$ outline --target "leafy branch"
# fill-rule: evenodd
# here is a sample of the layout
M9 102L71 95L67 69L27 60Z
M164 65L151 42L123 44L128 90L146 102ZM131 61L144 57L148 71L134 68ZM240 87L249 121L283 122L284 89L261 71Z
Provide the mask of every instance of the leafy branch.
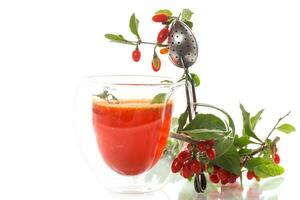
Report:
M125 39L122 34L116 34L108 33L104 35L104 37L112 42L120 43L129 45L133 45L137 46L141 44L145 44L152 45L160 47L166 47L169 45L165 44L161 44L157 42L150 42L142 40L139 33L139 21L135 14L136 13L133 13L130 18L129 23L129 27L131 32L135 35L137 39L136 41L132 40ZM180 19L185 23L192 29L193 23L191 22L191 18L193 14L193 12L188 9L183 9L179 16L181 16ZM168 18L167 22L163 22L164 25L168 25L172 23L174 20L180 18L172 15L174 14L169 10L167 9L162 9L155 12L156 15L161 14L165 14Z
M280 117L275 125L269 133L266 138L265 141L267 141L273 132L278 128L279 128L279 130L281 130L285 132L284 129L280 129L280 127L278 127L277 127L279 123L291 113L291 112L290 110L287 114L282 117ZM288 125L293 128L290 129L295 130L292 126L290 126L292 125Z

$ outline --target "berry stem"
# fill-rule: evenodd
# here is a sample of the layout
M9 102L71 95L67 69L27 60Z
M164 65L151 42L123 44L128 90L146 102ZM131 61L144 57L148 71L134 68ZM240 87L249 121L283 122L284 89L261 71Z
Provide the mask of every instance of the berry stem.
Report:
M176 139L192 144L197 145L199 142L196 140L194 140L191 138L182 134L178 134L178 133L171 132L170 135L170 137Z
M154 45L160 47L166 47L169 45L164 44L160 44L152 42L138 41L129 41L129 40L127 41L136 44L134 45L145 44Z
M245 155L244 158L243 158L241 163L243 164L241 165L245 165L245 164L250 158L259 153L263 151L267 148L272 147L270 148L274 147L279 141L280 139L278 136L276 137L275 138L270 145L266 144L263 144L258 148L253 151L249 155Z
M253 156L257 154L258 153L259 153L269 147L269 145L268 144L264 144L262 145L257 149L253 151L250 155L251 156ZM280 139L279 137L276 137L272 142L270 145L272 147L276 145L276 143L278 143Z
M280 117L275 125L269 133L265 140L265 142L268 140L271 135L275 130L280 122L285 118L292 112L290 110L287 114L282 117Z

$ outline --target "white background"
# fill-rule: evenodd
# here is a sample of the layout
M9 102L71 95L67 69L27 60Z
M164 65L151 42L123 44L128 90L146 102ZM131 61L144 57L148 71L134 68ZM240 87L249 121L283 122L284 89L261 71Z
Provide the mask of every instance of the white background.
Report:
M152 48L148 46L141 47L142 59L138 64L131 62L131 46L113 44L106 41L103 37L106 32L121 33L134 40L128 28L128 19L134 11L140 20L140 35L148 41L154 41L157 33L162 27L151 22L151 18L154 11L161 8L171 8L177 15L183 7L193 9L194 33L198 39L200 58L192 69L200 74L202 85L198 92L200 101L218 105L229 111L240 124L239 102L243 102L248 110L255 112L261 108L266 108L265 119L260 126L260 130L269 130L277 119L291 109L292 115L287 121L300 128L299 84L300 48L300 7L297 0L225 0L203 1L184 0L145 1L139 0L131 1L69 0L33 1L1 0L0 6L0 199L107 199L102 196L102 190L85 164L79 152L73 126L74 117L74 99L78 83L85 75L100 74L150 74L176 76L181 75L181 70L172 66L165 56L160 73L152 72L150 64ZM299 133L283 136L279 146L282 164L286 168L285 181L279 190L279 199L284 199L284 194L295 198L298 178Z

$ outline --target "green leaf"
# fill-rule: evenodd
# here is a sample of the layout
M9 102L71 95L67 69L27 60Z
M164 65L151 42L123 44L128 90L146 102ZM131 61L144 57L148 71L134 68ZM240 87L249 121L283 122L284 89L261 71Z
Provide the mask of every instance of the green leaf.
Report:
M157 14L164 14L168 16L169 17L171 17L173 15L171 11L167 9L160 9L162 10L158 10L158 11L154 13Z
M235 147L233 145L226 153L212 161L213 164L218 166L228 171L237 175L241 174L240 173L240 156L237 151Z
M178 120L178 127L177 132L182 131L183 129L186 124L188 115L188 109L186 109L185 112L183 112L180 116Z
M269 148L265 149L262 153L263 153L263 158L267 158L270 159L273 153L271 149Z
M132 42L125 39L124 38L122 35L112 34L105 34L104 37L112 41L113 42L121 43L125 44L134 45L136 44Z
M216 155L217 157L221 156L229 150L233 145L234 138L230 137L223 137L223 138L219 140L217 144L215 144L214 149L215 147Z
M217 130L226 131L226 127L223 121L224 120L222 120L216 116L211 114L197 114L193 120L184 128L184 130L203 129L208 129Z
M197 114L195 118L184 128L184 131L189 130L202 129L217 130L222 131L228 133L225 135L228 135L232 132L226 132L227 130L223 120L222 120L214 115L210 114ZM229 150L233 143L234 137L221 137L218 142L214 147L217 155L217 157L223 155L225 152Z
M292 132L295 132L296 130L296 129L293 125L285 123L286 124L283 124L275 129L277 129L277 130L282 132L288 134Z
M264 109L263 109L259 111L258 112L253 118L252 116L250 120L252 129L254 130L259 120L260 121L261 120L261 116L264 111Z
M166 93L161 93L157 95L152 99L151 104L157 104L164 103L166 101L167 95Z
M185 21L187 20L183 21L191 30L193 27L193 22L189 21Z
M137 36L137 37L140 41L140 37L138 32L139 20L136 18L135 13L133 13L130 19L130 21L129 26L132 33Z
M260 177L263 178L273 177L276 176L280 175L284 173L284 168L280 166L273 163L272 164L262 165L256 166L254 169L255 174Z
M190 10L188 9L183 9L181 15L181 19L184 21L190 21L191 18L194 13Z
M245 146L246 146L251 143L251 142L248 136L244 136L238 137L236 134L234 141L234 145L240 148L244 147Z
M176 18L169 18L167 24L171 24Z
M108 91L106 90L105 90L101 93L94 96L96 96L100 98L105 100L109 95Z
M223 136L228 134L228 132L224 131L208 129L195 129L191 130L183 131L182 132L187 134L193 138L193 139L198 140L212 140L210 139L219 140L217 139L221 138L225 137Z
M217 157L221 156L229 150L233 144L235 132L235 126L233 121L230 115L225 111L217 107L208 104L198 103L197 102L197 106L204 107L212 108L217 110L224 114L227 118L228 120L228 124L231 131L226 135L227 136L222 138L216 143L214 147L216 151L216 155ZM227 130L227 127L221 119L215 116L210 114L202 115L197 114L193 121L195 122L193 123L188 124L188 128L186 126L185 130L192 129L199 129L203 128L210 129L214 129L223 130L223 131ZM200 121L200 123L198 122L196 121Z
M253 171L255 167L259 166L260 165L265 165L272 164L274 163L272 159L266 158L262 158L258 157L256 158L252 158L246 162L246 163L245 167L249 170Z
M240 156L247 155L251 154L252 150L250 149L242 149L238 151L238 152Z
M242 112L243 120L243 134L248 136L254 138L259 141L262 142L256 135L253 130L251 126L250 119L250 113L246 111L243 105L241 104L240 103L240 108Z
M194 73L191 73L191 76L194 81L195 87L198 87L200 84L200 79L198 75Z

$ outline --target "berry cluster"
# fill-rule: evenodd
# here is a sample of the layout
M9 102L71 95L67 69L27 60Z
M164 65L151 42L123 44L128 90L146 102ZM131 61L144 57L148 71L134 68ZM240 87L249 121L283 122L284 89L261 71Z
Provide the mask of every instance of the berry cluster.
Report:
M209 172L209 177L211 181L212 182L216 184L220 182L224 185L228 183L235 183L237 179L239 176L235 174L229 172L217 166L213 166L213 170L210 174Z
M200 174L201 172L205 172L207 167L205 162L201 163L201 161L199 155L205 156L206 155L209 160L213 160L216 156L215 149L213 148L214 144L214 140L209 140L205 141L202 141L195 145L188 144L186 149L180 152L176 158L174 160L171 166L171 169L173 173L175 173L180 172L180 173L183 177L188 179L192 177L193 177L194 174Z
M192 159L191 156L191 152L188 150L184 150L178 154L177 158L175 158L171 166L171 169L173 173L176 173L180 171L180 173L183 177L188 179L192 177L195 174L200 174L200 172L205 170L206 166L203 164L201 167L201 163L196 159Z
M239 175L230 172L216 165L210 166L208 170L207 169L207 165L205 161L214 160L216 156L216 153L214 148L215 140L208 140L206 141L201 141L196 145L188 144L185 150L181 151L173 161L171 167L172 172L176 173L180 172L181 176L187 179L193 178L194 174L199 174L203 172L207 171L208 175L211 182L216 184L220 183L223 185L230 183L235 183L239 176ZM273 160L275 164L279 164L280 158L277 151L278 151L276 145L273 150ZM247 178L251 181L254 177L258 181L260 181L260 177L255 174L254 171L248 170L247 173ZM241 163L241 168L245 167ZM206 158L202 157L206 155ZM200 159L201 156L202 162Z
M165 14L161 13L158 13L152 17L152 20L155 22L162 23L164 26L164 28L160 30L157 36L157 41L156 45L154 49L154 52L151 64L152 64L152 69L156 72L160 70L161 65L161 61L156 52L156 48L157 46L161 46L164 41L168 38L169 32L169 21L170 17ZM132 53L132 57L133 61L137 62L139 61L141 57L141 53L139 49L138 44L135 49ZM168 49L165 47L164 47L160 49L160 53L163 55L168 53Z
M213 141L215 140L208 140L206 141L202 141L197 144L199 145L197 145L200 152L206 153L208 159L210 160L214 160L216 156L216 153L214 148L213 147L215 142Z

